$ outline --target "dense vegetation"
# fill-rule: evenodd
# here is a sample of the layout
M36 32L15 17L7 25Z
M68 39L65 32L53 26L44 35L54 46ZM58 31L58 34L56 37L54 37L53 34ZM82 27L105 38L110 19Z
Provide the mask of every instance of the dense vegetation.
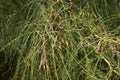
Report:
M120 0L0 0L0 80L119 80L120 78Z

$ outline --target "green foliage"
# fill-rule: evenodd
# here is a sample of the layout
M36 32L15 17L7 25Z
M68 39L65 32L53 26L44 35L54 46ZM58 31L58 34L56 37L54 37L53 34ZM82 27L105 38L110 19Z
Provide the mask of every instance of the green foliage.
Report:
M0 1L2 5L12 6L9 8L0 6L0 38L0 76L0 80L119 80L120 78L120 38L119 34L120 34L120 4L119 0L79 0L48 0L12 0L8 1Z

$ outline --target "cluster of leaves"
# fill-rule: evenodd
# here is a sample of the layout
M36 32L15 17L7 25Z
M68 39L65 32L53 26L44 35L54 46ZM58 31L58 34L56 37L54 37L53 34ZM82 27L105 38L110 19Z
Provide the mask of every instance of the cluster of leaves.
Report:
M8 10L0 10L0 15L5 16L3 17L0 16L0 45L0 79L7 80L11 79L12 80L100 80L98 79L107 80L119 80L120 78L120 35L119 37L120 31L120 9L119 0L79 0L9 0L9 4L14 6L14 9L12 8ZM7 2L2 1L6 5L7 5ZM8 8L2 7L6 9Z

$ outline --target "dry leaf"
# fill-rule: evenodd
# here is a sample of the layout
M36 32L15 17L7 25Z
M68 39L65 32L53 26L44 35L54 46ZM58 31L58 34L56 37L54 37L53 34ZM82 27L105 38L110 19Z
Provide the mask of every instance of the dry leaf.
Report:
M45 53L42 53L41 58L40 64L39 67L39 71L43 65L44 66L47 62L47 57Z

